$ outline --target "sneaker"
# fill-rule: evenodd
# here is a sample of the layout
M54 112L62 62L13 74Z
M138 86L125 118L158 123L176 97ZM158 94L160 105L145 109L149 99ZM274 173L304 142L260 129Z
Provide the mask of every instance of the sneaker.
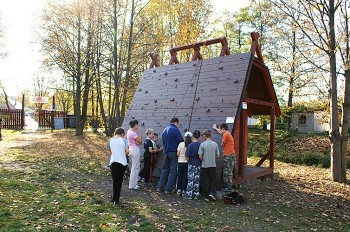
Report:
M181 196L182 192L181 190L177 190L177 191L176 195L179 196Z
M137 190L141 188L139 187L141 186L137 185L133 188L131 189Z
M161 193L163 190L161 188L157 188L156 192Z
M214 201L216 201L216 199L213 194L209 194L209 198Z
M204 196L204 200L207 202L209 202L209 198L205 198Z
M186 195L186 191L184 189L182 192L183 197L184 196Z
M195 195L194 200L198 200L198 197L196 196Z
M192 200L192 197L185 197L185 199L190 200Z

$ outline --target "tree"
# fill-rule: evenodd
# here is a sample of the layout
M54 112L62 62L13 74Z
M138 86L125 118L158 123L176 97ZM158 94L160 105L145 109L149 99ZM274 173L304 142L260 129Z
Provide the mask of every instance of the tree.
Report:
M326 0L305 1L299 0L298 1L296 6L291 6L286 0L280 0L280 3L290 8L294 7L295 10L299 10L301 16L299 20L294 22L306 37L312 45L327 56L329 68L327 69L329 73L329 90L330 112L330 132L329 136L331 141L331 171L333 180L337 182L346 182L346 167L344 171L343 157L347 155L342 153L342 143L347 141L347 132L343 139L340 130L340 123L338 119L338 89L337 60L336 56L337 48L337 40L335 32L335 19L336 13L340 6L342 1ZM326 70L314 60L313 65L314 65L321 70ZM286 12L287 16L291 17L291 15ZM343 120L342 124L347 122Z

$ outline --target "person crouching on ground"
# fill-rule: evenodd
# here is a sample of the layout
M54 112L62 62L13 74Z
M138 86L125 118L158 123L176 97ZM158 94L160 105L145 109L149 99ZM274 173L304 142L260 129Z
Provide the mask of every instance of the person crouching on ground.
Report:
M138 184L138 177L140 169L140 153L139 146L142 142L142 137L139 125L137 120L131 120L129 124L130 128L127 132L127 138L129 146L129 156L131 159L132 164L129 182L129 187L130 189L134 189L136 190L140 188Z
M220 154L219 149L217 143L211 140L211 130L206 130L202 133L205 140L204 142L200 144L199 151L198 150L199 157L202 161L201 168L201 177L203 185L203 196L205 201L209 202L209 198L215 201L216 179L216 158L219 158Z
M126 155L128 155L129 151L128 146L126 141L123 137L125 136L125 129L120 127L115 129L115 135L113 138L109 139L107 147L111 150L111 155L109 163L110 169L111 167L111 172L113 184L113 193L112 202L113 204L117 204L119 203L121 188L125 171L127 166L127 160Z
M187 186L188 181L187 177L188 171L188 165L185 153L188 146L191 142L192 133L188 131L188 132L185 133L184 137L185 141L180 143L178 146L177 151L178 160L177 179L177 195L180 196L183 195L185 198Z
M196 130L193 133L192 142L188 146L186 150L186 157L188 161L188 182L186 194L186 198L190 200L191 200L193 196L196 201L199 197L199 191L200 177L201 161L199 158L198 152L200 144L199 140L200 136L200 131Z

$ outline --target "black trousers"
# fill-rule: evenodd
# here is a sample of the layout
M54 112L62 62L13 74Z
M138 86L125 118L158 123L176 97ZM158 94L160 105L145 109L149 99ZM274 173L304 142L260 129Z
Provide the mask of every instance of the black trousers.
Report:
M203 195L206 198L210 197L209 196L209 194L215 194L216 186L216 167L210 167L208 168L201 168L201 179Z
M112 201L118 203L119 203L120 194L123 181L124 174L127 166L125 166L119 163L115 162L111 164L111 172L113 183L113 194Z
M139 175L140 177L144 178L146 183L148 182L150 178L151 162L151 157L152 159L151 155L146 153L144 157L144 166Z

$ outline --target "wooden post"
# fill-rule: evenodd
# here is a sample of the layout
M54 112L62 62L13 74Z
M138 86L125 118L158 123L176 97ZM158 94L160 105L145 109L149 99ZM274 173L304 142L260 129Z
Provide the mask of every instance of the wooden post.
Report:
M51 114L51 128L54 129L55 129L54 121L55 115L55 113L52 109Z
M52 102L52 110L55 110L55 95L53 95Z
M274 107L271 107L270 122L270 154L269 158L270 164L269 163L270 168L274 169L274 155L275 137L275 112Z
M24 103L25 97L23 93L22 98L22 105L21 120L21 130L25 129L24 128L25 122L25 118Z
M151 53L150 56L152 61L149 68L153 68L154 66L158 67L160 66L158 60L158 55L154 53Z

